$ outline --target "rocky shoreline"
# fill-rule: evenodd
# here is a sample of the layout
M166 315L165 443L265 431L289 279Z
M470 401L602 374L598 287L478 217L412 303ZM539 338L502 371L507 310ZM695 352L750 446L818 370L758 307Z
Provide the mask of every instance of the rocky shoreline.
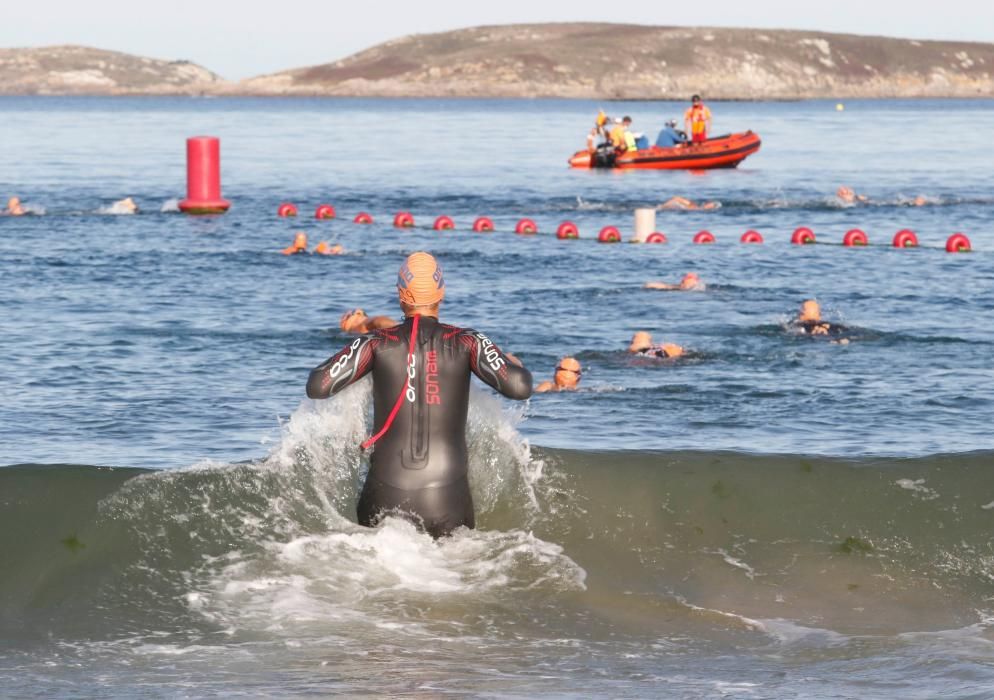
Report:
M381 44L336 62L232 82L188 61L165 61L76 46L0 50L0 94L99 95L173 95L530 98L622 99L631 100L683 99L697 91L714 100L786 100L820 98L994 98L994 44L914 40L801 31L672 27L580 23L492 26L405 37Z

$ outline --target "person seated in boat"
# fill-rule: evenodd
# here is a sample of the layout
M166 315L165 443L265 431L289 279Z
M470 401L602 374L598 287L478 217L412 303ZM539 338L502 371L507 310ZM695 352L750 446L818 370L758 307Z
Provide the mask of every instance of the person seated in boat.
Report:
M345 253L343 246L340 244L331 245L326 241L320 241L312 251L312 254L317 255L341 255Z
M666 122L664 127L659 133L655 142L655 146L659 148L669 148L688 143L686 133L676 129L677 124L676 120L671 119Z
M293 243L282 251L282 255L292 255L306 253L308 244L306 233L300 232L295 235Z
M839 187L836 193L837 198L844 204L865 203L869 201L868 197L864 195L855 193L854 190L847 186L844 185Z
M625 144L624 134L626 127L623 120L616 117L613 121L613 126L608 133L608 139L612 146L617 150L623 150L624 142ZM630 123L630 118L628 118Z
M379 316L371 317L367 316L363 309L359 308L345 312L340 319L340 329L349 334L363 335L378 330L386 328L390 328L399 324L388 316Z
M678 284L671 284L659 281L651 281L644 284L644 289L671 291L704 291L706 287L697 274L693 272L686 273Z
M664 359L677 359L685 354L684 348L676 344L671 343L653 344L651 334L645 331L639 331L634 334L629 346L628 352L634 355L645 357L650 357Z
M712 128L712 115L710 110L702 101L700 95L692 95L692 106L686 110L684 115L685 129L691 136L692 143L696 144L705 142Z
M27 211L22 204L20 199L17 197L10 197L8 201L6 209L2 212L4 215L15 216L20 216L25 215Z
M577 389L582 373L582 369L580 364L574 357L564 357L560 361L555 369L554 377L552 381L545 381L541 383L535 388L535 392L542 393L553 391L572 391Z
M836 338L833 342L841 344L848 344L849 340L845 338L837 338L848 332L848 328L841 324L831 323L822 319L820 304L814 299L807 299L802 302L798 315L791 324L794 330L799 333L805 335Z
M705 202L698 204L693 201L681 196L675 196L656 207L660 210L711 210L720 208L720 202L714 201Z

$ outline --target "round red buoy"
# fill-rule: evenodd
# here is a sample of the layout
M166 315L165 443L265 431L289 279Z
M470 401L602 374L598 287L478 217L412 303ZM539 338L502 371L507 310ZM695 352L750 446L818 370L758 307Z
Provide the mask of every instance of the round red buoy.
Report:
M853 229L845 232L842 242L843 246L849 247L858 246L868 246L868 237L866 233L859 229Z
M948 239L945 247L947 252L953 253L958 252L969 252L972 250L970 240L963 233L953 233Z
M482 216L484 217L478 217L474 222L471 229L475 232L491 232L495 229L493 221L488 217Z
M453 230L455 227L453 220L449 217L444 215L436 218L433 225L433 230Z
M331 219L335 218L336 214L335 208L331 205L327 204L320 204L315 211L315 219Z
M394 218L394 226L398 228L406 228L413 227L415 223L412 215L408 212L398 212Z
M621 235L617 228L612 226L608 226L601 229L598 236L598 241L602 243L615 243L621 241Z
M893 239L892 246L898 248L917 247L919 244L916 234L912 231L908 229L903 229L896 233Z
M534 221L525 217L518 222L515 228L515 234L530 235L537 233L538 229Z
M659 232L652 232L646 237L645 242L648 243L667 243L667 238L663 233Z
M353 218L353 223L358 224L373 224L373 219L371 215L365 212L360 212Z
M765 241L762 236L758 231L752 230L748 230L740 237L740 242L746 244L761 244Z
M710 231L704 230L699 232L694 236L693 241L694 244L710 244L715 242L715 237Z
M812 244L816 242L815 235L811 229L806 227L799 227L793 233L791 239L791 244L802 245Z
M224 213L230 206L230 202L221 198L220 169L220 147L218 138L207 136L187 138L187 198L181 201L178 206L182 212L195 215L217 214Z
M577 239L579 236L579 232L577 226L573 223L569 221L563 221L558 227L556 233L557 238L561 240L568 239Z
M277 213L279 217L293 217L297 216L298 212L298 208L294 204L290 203L283 203L279 205Z

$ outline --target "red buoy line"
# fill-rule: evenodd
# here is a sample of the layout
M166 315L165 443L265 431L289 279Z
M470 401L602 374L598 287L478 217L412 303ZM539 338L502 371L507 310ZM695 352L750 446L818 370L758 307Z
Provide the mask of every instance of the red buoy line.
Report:
M903 248L929 247L920 245L916 233L909 229L901 229L894 235L890 247ZM803 226L794 230L790 238L791 245L834 245L818 241L812 229ZM841 243L843 247L870 247L869 236L862 229L852 228L844 234ZM971 241L964 233L956 232L947 239L944 249L951 253L972 251ZM572 240L581 239L579 227L571 221L563 221L556 230L555 237L560 240ZM393 227L407 229L427 229L416 225L413 213L406 211L399 211L393 217ZM513 234L531 236L539 234L539 228L535 221L529 218L522 218L515 224ZM620 230L612 225L601 228L596 240L601 243L615 243L624 240ZM491 217L481 216L475 219L471 227L472 232L485 233L499 232ZM452 217L444 215L437 217L427 230L444 231L456 231L457 227ZM765 240L761 232L751 229L744 232L738 240L743 244L763 244ZM336 218L336 210L331 204L319 204L315 211L315 218L321 220ZM693 244L712 244L717 242L717 237L709 231L703 229L692 237ZM277 215L282 218L298 216L298 207L289 201L279 204ZM642 242L649 243L665 243L669 241L664 233L656 231L648 235ZM374 224L373 218L368 212L359 212L351 221L356 224Z

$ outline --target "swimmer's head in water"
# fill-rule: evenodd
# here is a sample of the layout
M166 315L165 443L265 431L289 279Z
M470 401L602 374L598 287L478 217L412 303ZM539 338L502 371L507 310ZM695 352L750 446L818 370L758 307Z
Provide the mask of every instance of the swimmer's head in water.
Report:
M19 197L12 197L8 199L7 208L11 210L15 209L19 207L21 203Z
M563 389L568 389L575 388L578 384L582 375L582 369L580 364L575 358L569 357L564 357L560 361L556 368L554 376L554 381L557 387Z
M410 307L429 307L437 304L444 299L445 291L445 284L441 267L433 256L423 251L419 251L410 255L400 267L397 284L398 294L401 303Z
M854 201L856 196L854 191L850 188L846 186L840 186L838 189L836 194L838 198L845 202L850 202Z
M802 302L800 311L798 317L798 321L802 322L813 321L820 321L821 319L820 305L815 299L807 299Z
M628 351L634 353L643 352L651 347L652 343L652 339L651 334L645 331L638 331L633 335Z
M307 245L307 238L306 233L300 232L295 235L293 244L293 248L298 250L302 250L306 249Z
M700 285L700 280L698 275L693 272L687 272L681 280L679 287L684 290L693 289Z
M363 309L358 308L347 312L341 317L340 324L341 329L347 332L351 332L365 323L368 318Z

